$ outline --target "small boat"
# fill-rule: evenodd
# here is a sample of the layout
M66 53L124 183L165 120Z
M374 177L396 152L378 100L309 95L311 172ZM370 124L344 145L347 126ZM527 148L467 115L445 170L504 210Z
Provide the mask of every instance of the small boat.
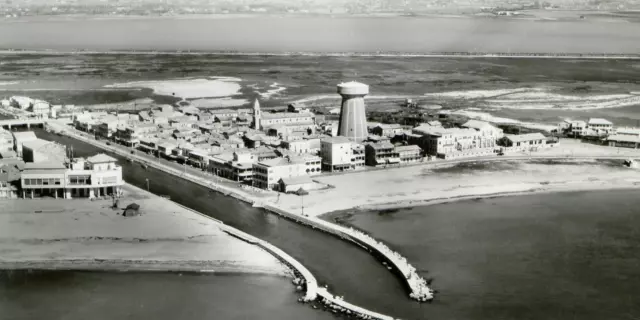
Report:
M169 195L160 195L160 197L170 200L171 199Z
M131 158L127 158L128 163L129 162L133 162L133 159Z
M148 164L144 163L141 163L141 166L145 169L149 168L148 167Z

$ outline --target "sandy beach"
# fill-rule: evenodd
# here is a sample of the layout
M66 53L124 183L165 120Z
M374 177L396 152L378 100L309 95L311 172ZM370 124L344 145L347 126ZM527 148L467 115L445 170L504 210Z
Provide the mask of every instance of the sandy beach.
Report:
M295 195L282 195L279 200L271 199L269 204L288 211L301 213L304 200L304 214L311 216L318 216L329 212L352 209L387 209L453 201L471 198L526 194L530 193L635 188L640 187L640 170L622 166L622 161L573 160L562 156L573 157L591 156L596 157L624 156L640 158L640 150L607 147L591 145L565 138L559 146L532 154L532 160L504 160L489 162L485 159L467 159L471 162L456 164L449 162L435 162L422 165L402 167L384 170L366 171L315 178L319 182L335 186L335 188L312 192L303 199ZM556 160L536 160L535 157L561 157Z
M125 185L125 197L120 200L120 208L134 202L141 206L142 215L133 217L122 217L122 210L111 210L112 200L96 200L26 199L0 201L0 268L6 269L25 268L47 269L154 270L234 272L286 275L290 273L277 259L258 247L243 241L226 233L217 221L200 215L171 201L154 195L130 185Z

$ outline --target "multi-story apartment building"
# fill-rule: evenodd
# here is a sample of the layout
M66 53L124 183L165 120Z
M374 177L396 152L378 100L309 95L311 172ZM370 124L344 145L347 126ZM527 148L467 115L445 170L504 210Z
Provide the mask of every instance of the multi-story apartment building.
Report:
M595 135L599 136L603 136L611 134L614 130L613 129L613 123L605 119L599 118L590 118L587 123L588 131L593 133Z
M398 154L395 150L394 145L388 142L383 142L379 143L369 143L365 144L365 163L370 166L386 165L399 164L401 161Z
M420 145L427 155L435 156L443 159L485 155L492 154L497 150L495 136L484 136L482 131L474 129L462 128L443 128L439 129L435 128L422 137Z
M280 185L280 180L284 178L290 178L308 176L307 172L308 166L304 160L291 157L284 158L279 158L261 161L253 164L253 186L264 189L278 189Z
M493 149L497 146L497 141L503 137L504 137L504 133L502 129L496 127L487 122L478 120L469 120L460 127L464 128L476 130L478 134L477 136L476 147L480 149L486 148Z
M120 194L124 182L122 178L122 168L116 164L116 159L103 154L99 154L86 159L77 158L65 163L53 162L26 163L21 176L22 196L31 198L47 196L65 198L86 197L91 198L103 196Z
M95 128L95 132L97 136L107 139L111 139L117 131L117 127L119 122L117 119L111 119L109 120L104 120L96 125Z
M406 146L395 146L395 152L397 153L401 163L409 163L418 162L422 160L423 158L422 154L422 150L419 146L415 145L408 145Z
M214 156L209 160L209 165L208 170L214 174L232 180L242 182L251 182L253 178L253 164L257 161L255 156L248 152L235 152L233 153L225 153Z
M158 130L157 125L150 123L145 123L137 122L139 123L134 123L121 127L119 127L117 131L118 133L116 140L125 145L132 147L136 147L140 143L140 139L143 135L151 133Z
M346 137L339 136L335 137L325 138L320 141L320 155L322 159L322 170L332 172L338 171L353 170L364 166L365 158L365 151L362 145L354 143Z

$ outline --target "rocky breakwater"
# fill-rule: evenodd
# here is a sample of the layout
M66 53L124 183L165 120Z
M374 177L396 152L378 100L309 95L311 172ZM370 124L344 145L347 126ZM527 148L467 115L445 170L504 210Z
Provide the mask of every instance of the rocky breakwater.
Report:
M363 232L350 228L345 227L313 217L304 216L288 212L270 205L265 205L258 203L254 203L254 207L260 207L292 220L340 237L353 242L370 251L374 251L385 260L391 263L390 269L394 268L401 273L410 291L409 297L420 302L425 302L433 300L434 296L434 291L428 285L426 280L419 275L414 267L400 254L392 250L383 243L376 240L372 237Z

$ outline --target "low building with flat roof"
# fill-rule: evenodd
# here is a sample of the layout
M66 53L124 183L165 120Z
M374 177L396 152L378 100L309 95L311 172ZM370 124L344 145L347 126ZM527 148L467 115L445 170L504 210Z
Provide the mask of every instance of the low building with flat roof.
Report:
M539 133L527 133L529 134L515 135L505 135L506 144L505 146L510 149L507 151L534 151L539 148L543 148L547 146L547 138L543 134Z
M619 147L632 148L637 149L640 144L640 135L624 134L615 134L613 135L609 135L606 140L608 145L612 147Z

